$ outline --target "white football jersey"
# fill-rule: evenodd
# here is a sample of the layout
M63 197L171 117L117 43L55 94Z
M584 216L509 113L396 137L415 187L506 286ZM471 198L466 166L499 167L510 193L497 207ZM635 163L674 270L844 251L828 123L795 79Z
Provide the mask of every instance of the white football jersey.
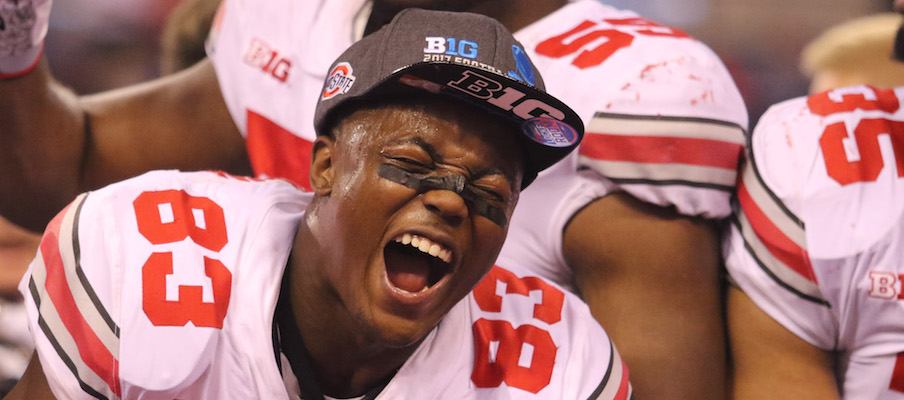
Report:
M68 399L298 399L306 371L293 369L276 356L283 349L274 347L274 316L284 268L310 196L283 180L253 180L209 172L156 171L80 196L48 225L38 253L21 285L42 368L56 397ZM454 307L387 384L370 399L631 399L627 368L587 308L576 296L536 277L523 277L496 266L469 296Z
M592 0L576 0L515 33L543 77L547 91L575 109L586 125L586 135L579 151L545 172L521 195L499 265L514 270L525 270L573 290L570 270L565 265L561 251L561 231L574 213L592 201L615 190L626 190L643 201L675 208L683 214L719 218L730 214L729 198L736 182L736 168L745 143L747 113L741 97L724 65L709 48L682 32L647 21L632 12L619 10ZM213 61L227 106L245 138L252 165L259 176L282 177L309 188L307 169L311 143L314 139L313 112L330 64L356 40L356 28L367 19L367 0L274 0L263 2L248 0L226 0L215 22L208 43L208 54Z
M788 330L820 349L837 353L839 386L845 399L904 399L904 295L901 284L904 279L904 113L900 104L904 101L904 89L882 90L863 86L838 89L806 98L798 98L773 106L761 119L752 136L738 188L737 215L723 245L726 264L732 279L759 307Z

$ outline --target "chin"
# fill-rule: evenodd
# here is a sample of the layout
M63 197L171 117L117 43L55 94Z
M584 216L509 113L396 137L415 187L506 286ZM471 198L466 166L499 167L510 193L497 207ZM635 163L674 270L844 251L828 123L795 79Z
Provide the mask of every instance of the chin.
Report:
M427 336L428 332L424 332L416 336L397 336L386 338L383 342L386 347L391 348L399 349L410 348L419 345L422 340Z
M418 345L437 324L429 325L423 322L407 320L396 317L391 317L379 322L374 327L376 339L385 346L392 348L404 348Z

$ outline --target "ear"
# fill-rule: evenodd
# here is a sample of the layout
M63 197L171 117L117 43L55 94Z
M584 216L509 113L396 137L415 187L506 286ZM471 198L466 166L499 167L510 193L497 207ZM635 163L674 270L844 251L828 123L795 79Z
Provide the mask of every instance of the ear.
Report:
M326 136L318 136L312 146L311 168L309 172L309 178L312 189L318 195L325 196L330 194L334 180L334 166L333 162L334 140Z

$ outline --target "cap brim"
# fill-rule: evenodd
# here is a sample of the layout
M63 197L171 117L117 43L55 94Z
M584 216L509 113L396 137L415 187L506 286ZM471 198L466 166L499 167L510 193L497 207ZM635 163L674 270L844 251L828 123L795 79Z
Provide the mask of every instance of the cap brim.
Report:
M460 64L437 62L423 62L398 69L385 79L373 86L367 95L406 88L420 89L431 93L444 95L481 108L511 123L521 134L518 139L525 153L525 167L522 189L532 182L538 172L565 158L580 142L585 131L581 119L570 107L543 91L515 79L483 69ZM482 86L491 80L492 89ZM477 85L469 89L466 84Z

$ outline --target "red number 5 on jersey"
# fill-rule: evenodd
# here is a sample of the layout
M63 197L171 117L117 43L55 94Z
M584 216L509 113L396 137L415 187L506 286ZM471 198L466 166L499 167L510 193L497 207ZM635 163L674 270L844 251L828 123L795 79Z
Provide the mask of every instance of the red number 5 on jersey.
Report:
M631 46L636 35L661 36L680 38L691 38L687 34L679 30L659 25L641 18L629 18L627 19L608 19L600 23L588 21L584 21L573 29L539 43L536 48L538 54L554 58L561 58L584 49L571 63L575 66L584 69L599 65L621 49ZM606 26L611 29L599 29Z
M894 165L898 177L904 177L904 122L880 118L851 118L846 121L838 122L828 125L820 139L820 144L824 157L828 175L841 185L846 185L858 182L875 182L886 163ZM836 114L852 113L856 110L869 111L877 111L889 114L898 111L900 104L895 91L856 87L833 90L808 98L808 104L813 113L822 116L830 116ZM888 135L892 145L894 160L885 160L882 155L879 142L879 135ZM849 126L853 126L853 130L849 133Z
M199 327L222 328L231 293L232 274L219 260L203 257L204 274L212 280L213 304L202 301L202 286L179 285L178 300L172 301L166 299L166 276L173 273L173 253L169 251L153 252L142 268L143 310L154 326L183 326L189 322ZM191 196L181 190L144 192L133 202L139 231L152 245L163 245L182 241L189 237L196 244L210 251L218 252L228 243L224 213L220 206L208 198Z

